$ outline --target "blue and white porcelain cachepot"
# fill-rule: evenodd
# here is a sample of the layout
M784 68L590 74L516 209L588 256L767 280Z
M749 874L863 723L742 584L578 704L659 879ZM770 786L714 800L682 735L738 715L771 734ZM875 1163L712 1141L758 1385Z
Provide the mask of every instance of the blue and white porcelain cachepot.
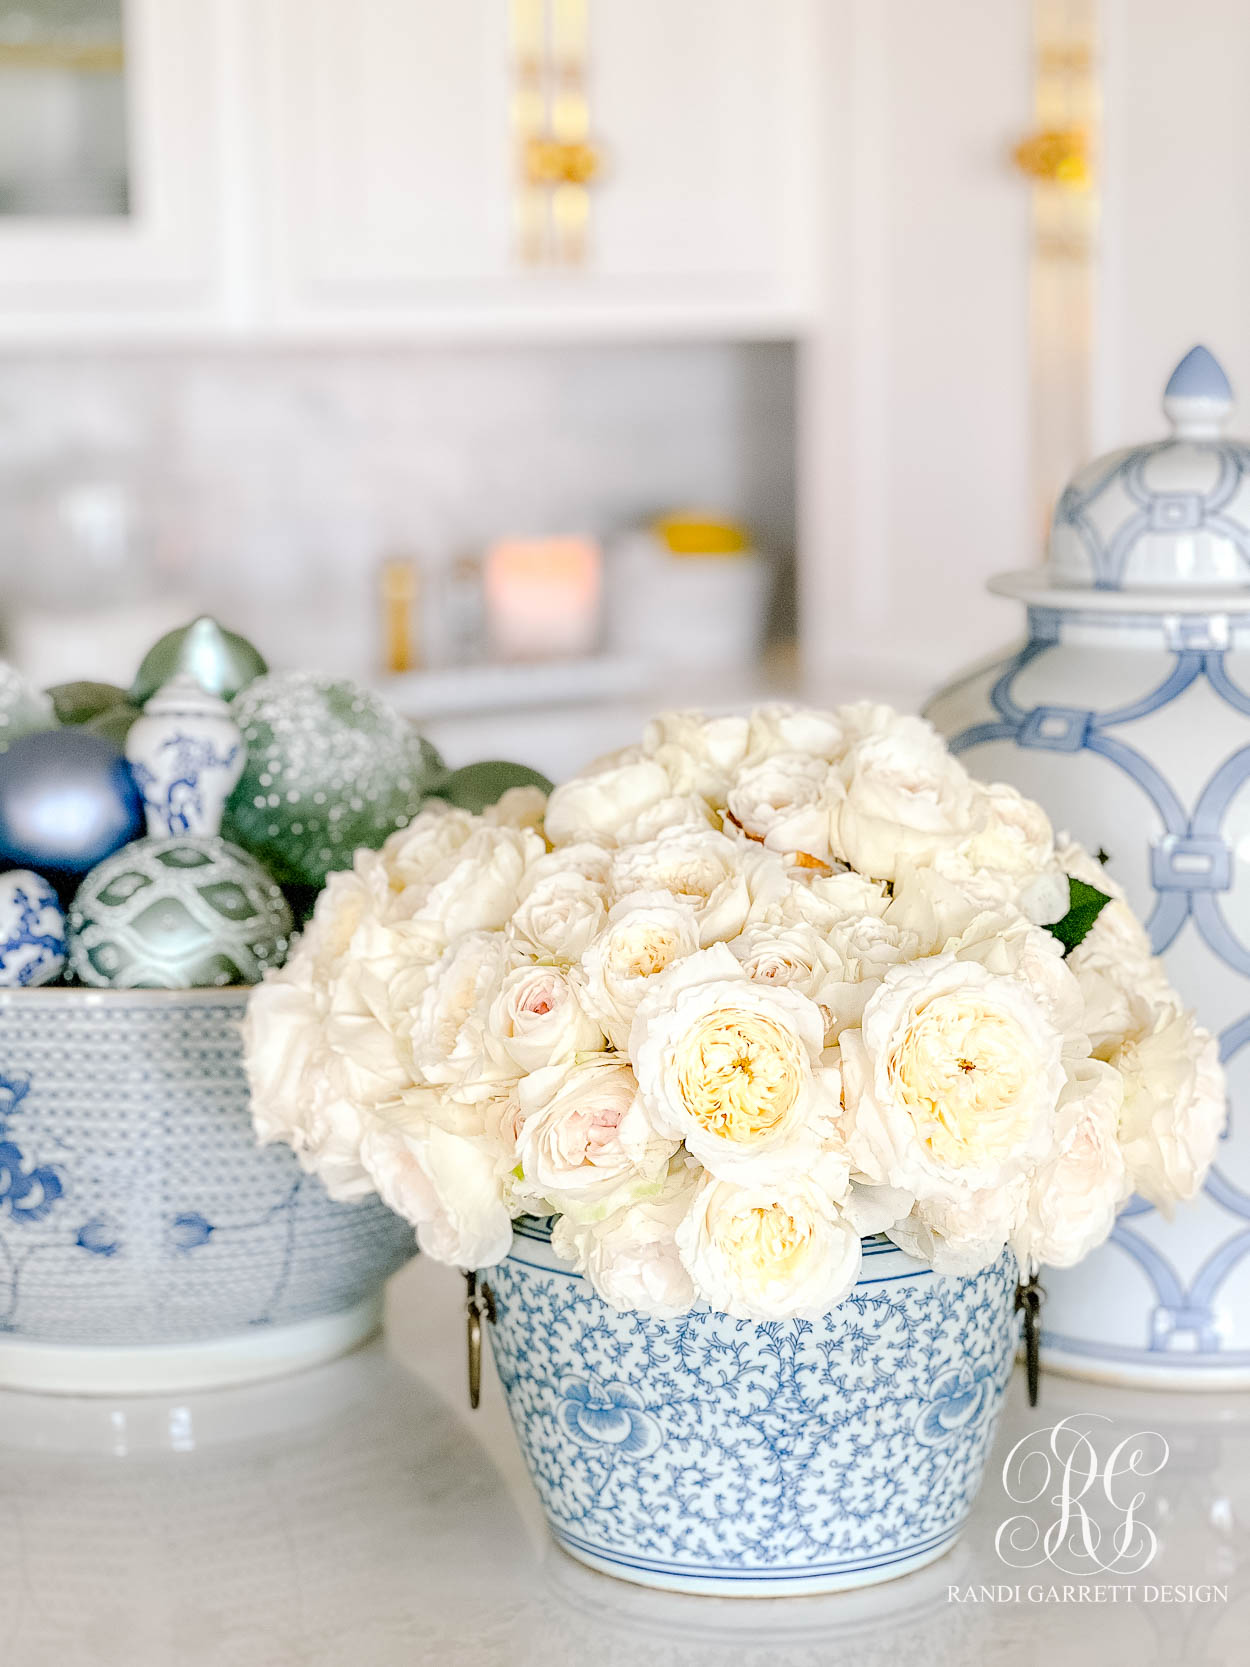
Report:
M120 991L44 988L0 991L0 1387L83 1393L182 1390L255 1380L335 1357L377 1329L384 1281L415 1252L412 1230L377 1201L334 1204L285 1146L257 1147L252 1129L240 1030L248 989Z
M1172 982L1218 1039L1230 1089L1230 1120L1202 1195L1169 1221L1138 1199L1127 1205L1108 1243L1073 1271L1044 1273L1043 1360L1056 1369L1109 1381L1186 1388L1250 1385L1250 637L1250 444L1223 437L1232 390L1208 351L1196 347L1178 366L1163 397L1172 437L1105 456L1078 473L1057 504L1046 569L996 579L991 587L1028 605L1028 638L1019 651L957 679L931 703L928 714L977 776L1009 781L1042 803L1055 822L1100 855L1143 919Z
M875 1583L923 1566L951 1548L972 1508L991 1444L1016 1344L1014 1263L1006 1252L993 1268L971 1277L941 1277L883 1239L865 1240L863 1274L847 1300L820 1321L744 1322L703 1308L677 1320L613 1311L552 1249L546 1224L521 1219L509 1258L482 1274L494 1355L516 1432L556 1541L576 1559L629 1581L672 1590L746 1596L816 1593Z

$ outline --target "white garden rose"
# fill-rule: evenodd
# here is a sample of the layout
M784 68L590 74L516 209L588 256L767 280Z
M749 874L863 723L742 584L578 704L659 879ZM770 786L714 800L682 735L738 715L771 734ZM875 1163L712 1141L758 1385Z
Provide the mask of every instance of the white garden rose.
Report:
M675 712L662 715L648 723L643 737L643 751L665 769L673 795L694 795L717 805L723 805L728 788L742 766L748 744L749 719L736 715L708 718L699 712Z
M539 952L565 962L577 961L599 934L606 920L606 886L574 871L570 873L550 873L536 880L529 880L511 922L511 930Z
M707 800L693 794L683 794L665 798L649 806L620 825L616 833L616 841L619 846L647 844L662 835L678 829L719 829L719 818Z
M840 1045L850 1155L861 1180L905 1188L920 1201L958 1198L1002 1185L1044 1156L1052 1140L1056 1108L1065 1083L1064 1037L1024 978L992 973L983 966L948 953L889 968L864 1010L861 1029L843 1032Z
M478 822L470 813L439 800L431 800L426 802L408 825L389 836L378 855L390 891L397 895L414 888L424 887L476 830Z
M841 964L826 936L805 921L787 925L773 925L749 921L741 934L730 942L729 949L753 981L790 986L815 1000L820 989L831 976L841 972Z
M410 1109L400 1109L395 1122L378 1122L365 1133L361 1145L362 1159L379 1196L393 1210L416 1227L419 1247L437 1260L470 1269L495 1265L507 1255L512 1235L510 1214L505 1206L493 1155L484 1141L459 1137L431 1124Z
M1071 1267L1109 1236L1119 1209L1131 1191L1126 1163L1117 1136L1125 1085L1118 1071L1096 1059L1085 1060L1072 1074L1060 1105L1055 1150L1031 1176L1025 1209L1013 1237L1013 1250L1026 1273L1043 1265Z
M517 1074L572 1060L579 1053L598 1053L606 1041L600 1027L583 1006L566 969L550 964L527 964L506 973L488 1014L488 1049L504 1063L504 1074Z
M838 921L827 929L825 939L829 970L810 992L820 1008L828 1036L835 1039L842 1031L859 1025L866 1005L890 967L915 958L922 951L918 936L889 915L879 916L871 913Z
M508 923L517 907L527 867L546 852L542 838L531 829L493 828L479 822L470 836L433 869L428 879L411 893L414 904L409 917L442 927L447 943L463 932L499 929Z
M578 987L583 1006L593 1016L615 1049L626 1050L636 1010L651 979L699 948L698 924L693 907L668 892L633 892L614 905L599 936L589 945L582 958Z
M524 957L498 933L473 930L454 940L430 971L424 992L412 1015L406 1042L413 1077L418 1083L442 1088L470 1101L489 1098L500 1083L521 1074L523 1067L508 1062L490 1033L490 1012L506 976Z
M828 762L840 757L845 745L845 730L837 713L784 704L773 704L757 708L750 716L745 765L754 765L780 754L799 754Z
M662 1319L686 1314L696 1301L695 1289L677 1251L676 1230L690 1209L699 1171L686 1159L679 1156L648 1190L599 1219L581 1220L565 1214L556 1221L552 1236L553 1250L589 1279L598 1296L617 1311L639 1311Z
M744 769L728 792L726 802L728 814L747 836L780 853L801 853L827 863L830 859L833 808L839 789L835 779L832 788L830 767L826 761L799 753L781 753Z
M1018 1174L1004 1184L958 1196L931 1199L914 1205L910 1213L885 1230L893 1242L913 1257L943 1274L968 1275L993 1264L1006 1246L1026 1208L1028 1178Z
M950 755L929 725L919 718L896 718L891 724L852 743L836 767L844 792L833 813L834 854L864 875L883 880L893 879L900 860L922 863L970 838L984 813L980 792L957 760Z
M1228 1113L1216 1042L1171 995L1162 1001L1143 991L1131 1003L1132 1026L1123 1039L1103 1054L1123 1078L1124 1097L1119 1131L1132 1185L1139 1194L1169 1214L1174 1202L1195 1196L1212 1161Z
M723 943L687 957L653 980L636 1011L629 1050L645 1107L658 1133L681 1141L713 1176L744 1181L791 1171L810 1162L819 1131L837 1109L837 1076L823 1063L824 1022L816 1005L795 989L752 981Z
M615 901L637 892L667 892L693 909L702 945L736 936L745 922L751 903L751 878L759 863L754 853L744 853L734 841L713 830L681 827L667 832L644 844L626 846L617 852L610 868L609 887Z
M566 1212L584 1217L605 1214L665 1175L678 1143L656 1136L642 1107L633 1070L615 1053L601 1053L567 1064L533 1071L518 1083L519 1124L515 1151L526 1193Z
M844 1299L858 1279L861 1262L860 1236L822 1187L803 1175L741 1185L705 1175L695 1190L691 1208L676 1231L678 1250L700 1298L731 1317L749 1320L820 1318Z
M482 821L489 826L500 826L518 829L532 829L542 833L547 803L547 794L536 783L508 788L493 805L487 807L482 813Z
M672 795L674 790L662 765L641 755L606 762L570 782L556 787L548 799L544 824L546 836L557 847L579 840L593 839L615 844L617 832L649 808Z

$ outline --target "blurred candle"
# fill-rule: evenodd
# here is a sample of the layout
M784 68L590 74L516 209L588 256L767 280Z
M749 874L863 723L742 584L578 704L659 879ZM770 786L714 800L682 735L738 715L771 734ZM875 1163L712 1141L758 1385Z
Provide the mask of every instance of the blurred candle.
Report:
M485 596L489 636L494 655L504 659L572 658L588 655L597 648L601 616L602 566L600 547L592 540L572 536L498 541L488 549L485 565Z

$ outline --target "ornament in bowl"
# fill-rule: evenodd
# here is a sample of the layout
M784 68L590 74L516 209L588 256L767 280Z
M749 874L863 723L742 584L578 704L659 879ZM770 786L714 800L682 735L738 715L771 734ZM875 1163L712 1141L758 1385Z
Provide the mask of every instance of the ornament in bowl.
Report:
M960 1532L979 1486L1016 1344L1016 1274L1077 1261L1109 1233L1118 1207L1143 1177L1169 1191L1165 1149L1181 1140L1205 1168L1223 1115L1212 1045L1159 980L1145 994L1177 1019L1168 1058L1101 1057L1091 1045L1091 1007L1101 996L1070 958L1083 941L1117 942L1086 856L1013 789L977 785L925 722L866 704L827 713L779 707L713 720L679 712L654 720L640 742L550 793L523 787L480 815L435 805L330 882L292 959L252 992L246 1054L259 1135L288 1142L337 1197L375 1192L415 1224L422 1248L471 1272L471 1327L486 1317L515 1426L556 1539L577 1558L633 1581L695 1591L757 1595L839 1589L899 1575L939 1556Z
M1056 1274L1048 1283L1042 1359L1056 1370L1122 1384L1202 1390L1250 1385L1250 820L1250 443L1224 434L1233 403L1228 380L1208 350L1198 346L1176 367L1162 400L1172 434L1098 459L1080 470L1057 504L1045 568L998 577L991 587L1027 606L1027 641L1013 652L961 676L931 702L930 716L972 772L1009 781L1036 798L1100 857L1085 875L1116 898L1099 933L1073 957L1087 983L1103 985L1090 1023L1096 1052L1138 1058L1146 1071L1172 1070L1182 1100L1198 1065L1180 1044L1180 1003L1167 1001L1168 978L1216 1034L1231 1093L1228 1129L1212 1168L1183 1136L1167 1141L1162 1172L1142 1174L1108 1241L1079 1273ZM1184 1212L1169 1208L1176 1195L1195 1198Z
M168 1390L244 1381L324 1360L351 1347L379 1324L383 1283L415 1250L411 1227L374 1196L341 1202L282 1149L259 1150L254 1140L240 1029L249 986L284 959L294 927L288 899L256 853L220 837L221 809L246 765L243 736L227 702L266 669L254 648L205 619L157 644L128 695L107 685L63 684L42 704L23 694L21 727L0 758L0 861L20 865L0 875L0 1386L85 1392ZM406 809L415 814L422 787L413 786ZM78 987L54 985L65 969Z

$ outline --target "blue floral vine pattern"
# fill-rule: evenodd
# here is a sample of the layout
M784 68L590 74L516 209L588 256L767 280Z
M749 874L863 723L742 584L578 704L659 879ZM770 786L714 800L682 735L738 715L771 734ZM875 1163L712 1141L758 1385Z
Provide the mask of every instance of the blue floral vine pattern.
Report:
M516 1251L487 1275L497 1307L491 1342L517 1433L557 1538L603 1561L695 1579L818 1577L901 1561L953 1538L971 1508L1014 1353L1014 1264L1006 1254L990 1271L968 1278L868 1273L842 1306L822 1319L755 1325L702 1309L670 1322L610 1311L582 1278Z
M994 716L955 735L949 743L956 754L967 754L986 744L1006 741L1025 751L1096 755L1133 782L1149 799L1161 827L1150 848L1150 877L1156 900L1147 924L1154 952L1163 955L1190 925L1213 954L1234 973L1250 979L1250 946L1238 938L1220 902L1234 883L1234 854L1223 826L1231 805L1250 781L1250 744L1230 753L1187 803L1131 736L1132 726L1171 705L1200 683L1238 714L1250 717L1250 692L1238 685L1227 667L1228 621L1224 616L1186 615L1146 628L1161 630L1172 654L1172 667L1141 697L1108 711L1019 700L1015 691L1022 674L1055 649L1069 626L1116 623L1127 630L1143 629L1142 617L1032 607L1026 646L998 667L988 697ZM1236 1230L1187 1277L1129 1223L1152 1212L1152 1206L1136 1198L1121 1213L1110 1242L1133 1260L1154 1289L1155 1307L1140 1351L1067 1336L1046 1339L1070 1353L1136 1359L1167 1353L1170 1359L1249 1361L1250 1353L1228 1349L1215 1310L1221 1287L1250 1252L1250 1195L1223 1173L1217 1161L1204 1187L1205 1197L1232 1218ZM1147 525L1134 522L1098 560L1110 586L1118 583L1128 551ZM1250 1040L1250 1012L1225 1025L1219 1036L1221 1062L1227 1065ZM1058 515L1078 525L1081 509L1068 491ZM1178 1342L1188 1351L1177 1357Z

